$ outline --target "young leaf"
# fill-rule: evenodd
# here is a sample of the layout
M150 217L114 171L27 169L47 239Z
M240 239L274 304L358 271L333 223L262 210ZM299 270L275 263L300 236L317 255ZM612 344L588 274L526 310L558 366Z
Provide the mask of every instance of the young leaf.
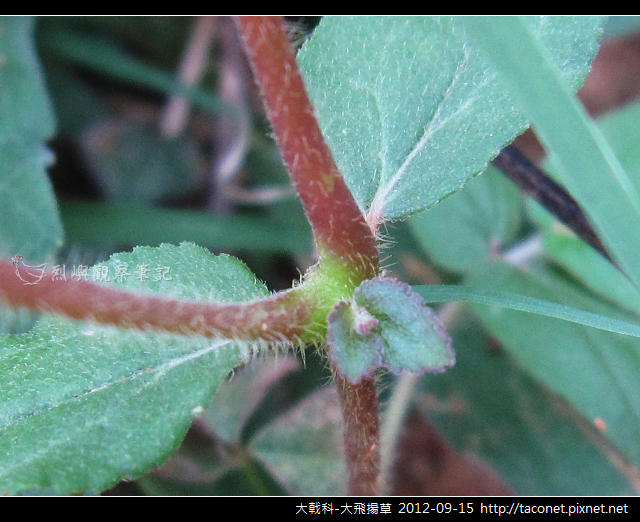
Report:
M372 330L379 325L378 320L370 314L365 309L347 302L342 302L337 305L329 316L328 343L329 354L335 365L346 379L355 384L365 377L370 377L376 369L383 365L382 354L383 348L378 334Z
M370 223L378 224L380 220L401 218L431 206L462 187L466 181L483 170L487 163L527 125L526 119L516 108L506 89L465 34L462 21L455 17L341 17L325 17L299 55L299 62L324 135L349 186L362 210L370 213ZM550 50L555 62L574 89L580 85L597 50L601 17L527 17L533 32Z
M411 373L440 372L454 364L455 358L450 339L436 315L408 285L392 279L376 278L365 282L356 289L351 303L340 302L328 317L329 326L327 338L330 357L344 377L354 384L371 375L376 368L383 367L394 373L407 372Z
M124 477L134 477L162 463L179 444L194 416L200 412L229 373L249 359L255 347L248 343L126 331L46 317L27 335L4 337L0 343L0 373L3 377L0 387L0 491L12 493L31 487L53 487L62 492L102 491ZM99 267L98 273L125 287L177 296L225 301L253 300L267 296L268 292L240 262L227 256L215 256L192 244L184 244L179 247L164 245L159 248L136 248L133 253L116 255Z

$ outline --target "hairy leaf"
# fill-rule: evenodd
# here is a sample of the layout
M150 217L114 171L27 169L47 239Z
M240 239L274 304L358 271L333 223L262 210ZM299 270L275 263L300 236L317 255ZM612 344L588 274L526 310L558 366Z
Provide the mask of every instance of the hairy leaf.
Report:
M231 371L251 357L251 345L230 341L216 341L165 334L142 333L45 318L27 335L5 337L0 344L0 482L0 491L12 493L31 487L53 487L62 492L101 491L124 477L134 477L162 463L179 444L194 416L202 412L215 391ZM268 292L240 262L227 256L214 256L191 243L178 246L164 245L159 248L136 248L133 253L116 255L97 272L122 286L156 292L167 295L223 301L251 300L267 296Z
M392 279L378 278L364 282L354 293L353 302L340 302L329 316L328 341L329 354L341 373L352 383L357 383L366 377L370 377L377 368L383 367L394 373L407 372L411 373L440 372L454 364L455 360L450 338L434 312L424 305L424 301L405 284Z
M401 218L431 206L462 187L467 180L481 172L496 153L527 127L527 121L514 104L507 90L466 35L462 21L455 17L411 17L389 16L355 17L325 17L299 55L299 61L325 137L348 184L362 210L370 212L374 220ZM548 48L555 62L575 89L580 85L597 50L601 17L541 16L527 19L533 31Z

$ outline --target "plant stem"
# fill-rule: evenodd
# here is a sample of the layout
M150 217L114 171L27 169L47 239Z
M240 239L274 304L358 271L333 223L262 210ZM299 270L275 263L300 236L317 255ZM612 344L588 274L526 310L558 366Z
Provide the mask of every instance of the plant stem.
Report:
M260 17L244 16L235 18L243 37L256 79L260 85L266 110L282 154L312 227L320 254L337 256L342 259L345 265L364 279L375 277L379 262L378 251L375 238L340 173L320 131L290 44L283 21L280 17Z
M354 288L362 281L376 276L379 268L379 257L375 237L336 166L334 159L322 135L306 92L282 19L278 17L237 17L236 21L243 36L248 55L264 98L265 107L280 149L312 228L321 258L339 259L344 270L355 276L351 282ZM340 396L345 426L344 436L348 477L347 493L351 495L374 495L379 493L379 417L376 387L373 378L354 386L334 372Z
M355 386L336 374L335 378L338 388L345 426L344 433L345 452L348 475L347 494L352 496L375 495L380 494L380 462L379 439L380 426L376 385L374 379L365 379Z
M205 337L286 343L299 343L309 326L314 306L300 294L300 287L258 301L235 303L209 303L177 299L127 291L118 288L80 280L56 281L51 278L45 278L33 285L25 285L23 281L33 278L24 268L14 266L8 261L0 260L0 300L11 306L28 308L47 313L63 315L72 319L86 320L126 328L151 329L188 335L200 335Z

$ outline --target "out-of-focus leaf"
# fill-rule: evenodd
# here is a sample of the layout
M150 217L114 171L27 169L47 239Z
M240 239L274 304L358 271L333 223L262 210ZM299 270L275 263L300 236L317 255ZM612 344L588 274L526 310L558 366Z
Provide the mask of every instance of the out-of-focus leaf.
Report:
M640 29L640 16L618 15L608 16L607 23L604 28L604 38L623 38L637 33Z
M521 223L522 204L517 187L491 166L486 172L469 182L465 189L453 195L434 207L411 218L409 222L416 237L426 252L436 263L451 270L472 271L488 260L497 256L506 245L514 239Z
M312 244L307 221L299 220L295 226L282 226L280 221L245 215L218 216L196 211L152 208L140 205L116 205L97 203L67 201L63 200L60 205L62 218L70 241L89 246L109 243L156 246L166 242L173 243L189 241L219 249L238 249L268 252L310 253Z
M193 143L181 138L172 140L162 137L156 123L129 117L95 124L84 133L82 142L88 166L103 194L108 200L118 203L152 204L183 196L196 187L198 175L199 159Z
M179 94L183 96L196 106L213 113L228 109L211 94L202 89L187 87L170 73L164 70L134 58L112 43L101 39L88 37L78 32L63 29L49 28L40 35L41 44L46 50L56 54L60 58L78 63L98 73L130 84L136 87L144 86L150 89L167 94Z
M0 17L0 256L5 258L20 255L27 259L40 263L50 259L62 243L62 230L52 189L45 170L53 160L52 155L44 145L44 141L52 135L54 130L54 119L44 85L33 43L33 19L26 17L7 17ZM0 330L9 332L24 331L30 326L31 321L28 314L0 308Z
M567 268L572 274L577 277L588 287L599 294L602 298L610 300L631 311L640 314L640 293L632 283L616 268L608 261L577 237L567 234L567 230L557 224L543 233L543 246L556 262Z
M285 414L300 402L325 385L330 381L331 376L325 360L312 349L307 352L304 357L304 363L300 369L293 371L281 377L266 390L261 400L256 406L243 424L240 437L240 442L247 445L261 430L279 416Z
M42 143L53 134L54 122L32 41L33 19L26 17L8 17L0 17L0 255L9 257L20 254L26 259L42 262L49 258L61 244L62 233L52 190L46 174L46 168L52 161L52 156Z
M526 19L522 17L507 19L503 17L463 17L467 30L491 62L534 126L538 135L552 156L560 180L583 209L611 256L636 286L640 287L640 195L605 138L590 119L574 95L558 67L553 63L552 52L537 36Z
M637 377L640 371L640 341L634 338L583 327L570 323L497 307L474 306L474 310L500 341L518 360L527 371L564 397L589 420L606 426L606 435L636 466L640 464L640 383ZM470 286L488 289L497 286L507 291L565 304L610 317L619 317L632 321L633 319L594 297L588 292L569 283L561 277L546 268L531 269L526 273L498 263L485 266L483 271L474 273L468 282Z
M270 471L294 495L343 495L346 482L346 473L342 448L342 415L335 390L327 388L316 393L279 418L256 436L253 444L256 454Z
M525 312L590 327L599 330L633 337L640 338L640 325L628 320L624 321L605 315L585 311L554 302L534 298L524 295L492 289L450 285L444 286L431 285L414 287L414 290L430 303L447 302L467 302ZM484 269L485 273L488 265L483 265Z
M553 259L592 289L607 299L613 300L622 306L638 313L640 312L640 293L623 274L572 234L564 227L555 221L536 205L531 205L531 214L544 230L542 235L544 248ZM633 104L605 117L597 122L600 129L620 161L636 189L640 192L640 104ZM554 175L552 163L549 170Z
M627 495L636 493L629 481L614 464L619 455L603 439L602 435L561 399L530 377L506 351L497 348L480 326L466 315L463 322L452 333L458 356L457 365L443 376L423 379L419 393L415 396L415 404L440 428L447 439L458 451L478 456L489 462L517 493L531 495Z
M325 362L312 359L307 362L313 366L310 373L301 368L300 362L294 359L278 357L256 368L244 367L219 392L205 415L214 432L245 458L259 463L291 495L313 495L342 494L344 486L344 465L341 452L341 412L334 389L317 390L328 382L329 376L323 371ZM243 463L232 459L226 469L238 469L239 473L249 473ZM264 494L265 482L255 482L254 494ZM280 395L282 404L273 404Z

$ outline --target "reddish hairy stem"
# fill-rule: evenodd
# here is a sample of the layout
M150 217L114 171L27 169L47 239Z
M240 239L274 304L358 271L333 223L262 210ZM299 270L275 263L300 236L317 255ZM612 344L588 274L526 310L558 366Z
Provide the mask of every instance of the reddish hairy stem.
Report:
M281 18L277 17L236 17L237 22L245 41L245 45L257 80L261 87L267 113L284 159L311 224L320 254L334 255L342 260L346 268L355 272L364 280L372 278L377 274L379 263L378 251L375 238L339 171L320 131ZM354 386L336 374L345 425L344 437L348 474L348 495L376 495L379 491L379 417L376 387L372 378Z
M26 285L23 281L33 277L22 268L17 268L7 261L0 260L0 300L11 306L28 308L48 313L55 313L73 319L86 320L125 328L152 329L189 335L257 341L297 342L305 331L313 308L307 300L300 300L295 289L285 293L276 294L264 300L240 303L205 303L131 292L113 287L82 281L71 280L58 282L50 278L42 279L38 284Z
M284 159L311 224L321 254L330 253L343 259L346 265L362 274L364 279L375 277L379 261L376 241L361 212L337 168L332 155L321 133L295 60L295 55L288 39L283 20L279 17L236 17L255 76L261 88L267 113Z
M357 385L353 385L336 374L336 379L345 423L344 438L348 476L347 494L355 496L370 495L378 495L380 486L379 482L380 468L379 433L379 416L376 386L373 379L366 379Z

